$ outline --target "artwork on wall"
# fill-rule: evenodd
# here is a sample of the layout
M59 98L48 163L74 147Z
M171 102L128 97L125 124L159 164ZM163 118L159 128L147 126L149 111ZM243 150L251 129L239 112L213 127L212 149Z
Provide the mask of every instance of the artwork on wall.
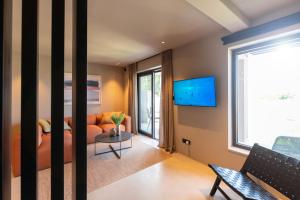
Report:
M101 76L99 75L88 75L87 78L87 104L101 104L102 92L102 85ZM64 88L64 104L67 105L71 105L72 103L72 74L70 73L65 73Z

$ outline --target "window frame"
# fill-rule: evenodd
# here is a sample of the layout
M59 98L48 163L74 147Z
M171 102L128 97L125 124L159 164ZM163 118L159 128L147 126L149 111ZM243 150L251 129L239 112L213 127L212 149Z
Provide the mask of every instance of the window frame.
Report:
M228 94L231 95L231 121L229 125L231 126L231 135L230 148L236 148L244 150L251 150L252 146L246 145L238 142L238 121L239 117L238 103L237 105L238 99L238 93L237 95L238 87L238 73L237 68L238 64L237 60L238 56L247 53L267 50L270 49L275 48L281 45L300 45L300 33L294 34L277 38L262 42L246 46L231 50L231 74L229 74L231 77L231 93Z

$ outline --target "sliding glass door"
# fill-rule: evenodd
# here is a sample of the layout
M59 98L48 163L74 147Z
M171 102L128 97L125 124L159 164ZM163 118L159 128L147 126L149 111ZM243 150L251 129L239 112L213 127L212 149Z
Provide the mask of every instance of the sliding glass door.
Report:
M152 70L145 72L138 74L138 131L143 134L155 139L159 139L159 126L160 110L161 88L161 70Z
M144 73L138 75L138 128L139 133L146 134L144 135L152 136L152 129L153 121L151 116L152 114L152 106L153 102L152 91L153 84L152 83L152 73Z

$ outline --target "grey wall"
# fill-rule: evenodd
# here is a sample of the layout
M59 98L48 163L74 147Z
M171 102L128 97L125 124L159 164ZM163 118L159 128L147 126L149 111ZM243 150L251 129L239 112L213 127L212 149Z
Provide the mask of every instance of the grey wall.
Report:
M122 68L114 66L109 66L101 65L93 63L88 63L88 75L101 75L102 83L102 101L101 105L88 105L87 110L88 114L103 112L108 111L120 111L125 112L125 107L124 109L125 104L124 99L125 92L124 91L125 87L124 80L124 71ZM65 105L65 116L71 116L71 105ZM66 67L66 72L71 72L71 64Z
M251 38L237 42L228 46L223 46L220 38L231 33L225 31L212 35L181 47L174 49L173 53L174 75L174 79L183 79L209 75L216 75L217 108L195 107L186 107L174 106L175 132L177 151L186 154L203 163L216 163L221 165L239 169L242 165L247 156L228 150L228 140L231 134L228 130L228 91L228 70L229 62L228 63L229 49L264 41L274 38L297 32L300 30L300 23L292 26L281 29ZM183 137L193 140L190 149L180 142Z
M158 54L158 55L151 57L140 62L138 62L138 67L137 71L140 72L145 71L161 66L161 54Z

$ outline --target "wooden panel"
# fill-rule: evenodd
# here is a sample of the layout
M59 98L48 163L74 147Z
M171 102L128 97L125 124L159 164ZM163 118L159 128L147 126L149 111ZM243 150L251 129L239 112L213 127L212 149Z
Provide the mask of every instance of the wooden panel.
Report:
M4 3L3 1L5 0L0 0L0 43L0 78L1 76L0 87L1 92L0 101L0 114L1 112L0 119L0 132L1 130L0 145L1 150L0 157L0 162L1 160L0 167L0 171L1 185L0 190L1 198L2 200L2 195L4 191L4 184L5 186L4 177L4 168L3 164L5 164L4 155L4 140L3 142L4 137L3 124L3 19Z
M65 0L52 0L52 28L51 67L51 134L51 200L64 200L64 32Z
M72 191L72 196L73 200L83 200L87 199L87 154L86 119L86 111L87 113L86 104L86 97L87 93L86 89L87 73L87 0L73 0L73 62L72 71L73 87L72 100L73 98L72 107L72 115L73 119L72 136L73 134L72 141L73 155L72 182L73 186Z
M38 0L27 0L22 2L22 38L21 45L22 43L21 52L21 200L33 200L37 199L37 109L38 97L37 93L38 85Z
M1 12L0 21L0 75L1 79L0 84L0 106L0 129L1 133L0 142L0 147L1 151L0 156L1 164L0 162L1 174L0 199L5 200L11 199L11 144L11 81L11 70L12 38L12 4L11 0L0 0L0 8Z

